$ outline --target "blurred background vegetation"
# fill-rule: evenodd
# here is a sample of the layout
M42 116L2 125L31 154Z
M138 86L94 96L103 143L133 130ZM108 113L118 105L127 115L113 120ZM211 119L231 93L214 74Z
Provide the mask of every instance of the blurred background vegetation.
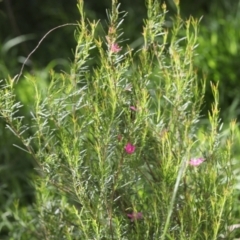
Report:
M240 0L200 0L196 1L182 0L180 4L183 19L187 19L190 15L196 18L202 18L199 34L199 45L197 52L195 67L199 74L199 79L205 77L207 81L206 97L202 115L204 120L212 100L210 81L219 82L221 115L224 123L228 123L233 118L240 119L240 87L239 83L240 77L240 68L239 64L240 54L240 33L239 29L240 19ZM60 0L56 1L40 0L17 1L9 0L0 0L0 79L16 76L28 54L34 49L42 37L51 29L59 25L67 23L77 23L79 15L75 0ZM34 202L34 192L31 182L35 170L31 160L27 154L12 145L18 143L17 139L5 127L5 123L0 119L0 209L0 238L12 228L11 211L15 200L19 198L19 203L26 205ZM24 75L34 74L42 87L47 83L48 73L52 68L58 72L64 71L68 73L75 47L74 32L74 26L68 26L57 29L47 36L40 46L27 62L24 71ZM123 25L124 38L127 44L134 48L138 47L141 43L142 22L146 15L144 0L121 0L121 10L129 12ZM111 0L87 0L85 4L87 16L92 19L100 19L104 27L107 23L106 9L111 7ZM26 121L30 121L31 91L22 78L18 83L17 95L26 105L25 111ZM174 0L166 0L169 11L169 20L175 13ZM236 157L240 155L238 147L236 147Z

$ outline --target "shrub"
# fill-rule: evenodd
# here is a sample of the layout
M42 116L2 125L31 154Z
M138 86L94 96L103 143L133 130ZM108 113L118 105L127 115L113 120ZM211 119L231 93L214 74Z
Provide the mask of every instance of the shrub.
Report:
M220 133L217 86L212 85L214 100L212 110L209 114L209 128L205 131L199 132L200 111L204 93L204 80L200 88L193 65L194 53L197 43L198 21L192 18L183 23L179 14L172 20L172 28L168 29L165 23L166 6L152 0L147 1L147 17L144 21L143 32L143 46L139 49L131 49L124 43L121 25L126 13L120 11L116 0L112 0L112 7L108 14L108 22L107 36L103 37L96 34L99 22L84 19L83 0L79 0L78 6L81 17L75 35L77 42L74 59L70 73L57 74L52 71L50 75L50 83L43 88L31 74L20 81L27 81L34 89L33 101L30 105L31 123L18 113L23 104L16 100L15 90L17 83L16 78L2 82L1 92L0 111L8 129L21 140L22 144L19 148L29 153L35 163L38 176L32 180L36 191L36 199L33 206L21 207L16 203L12 212L14 228L9 233L10 239L216 239L222 236L226 237L231 218L232 185L233 181L231 173L231 137L224 145L220 145L221 137ZM233 131L234 122L230 126Z

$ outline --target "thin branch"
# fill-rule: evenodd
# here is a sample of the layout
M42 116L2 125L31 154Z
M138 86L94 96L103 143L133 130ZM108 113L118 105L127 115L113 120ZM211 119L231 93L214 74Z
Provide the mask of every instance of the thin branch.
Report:
M36 47L32 50L23 63L20 71L19 74L17 74L16 82L18 82L23 72L24 67L27 62L32 55L38 48L43 41L50 33L59 28L61 28L67 26L76 26L79 24L72 23L68 23L66 24L60 25L48 31L41 39L38 43Z

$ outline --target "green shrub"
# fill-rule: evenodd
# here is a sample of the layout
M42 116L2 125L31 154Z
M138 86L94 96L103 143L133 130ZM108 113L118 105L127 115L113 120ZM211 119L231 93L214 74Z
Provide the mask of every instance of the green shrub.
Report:
M231 135L221 146L217 87L212 85L214 100L209 117L209 128L199 133L199 121L204 92L204 80L200 88L193 65L195 50L197 43L198 21L192 18L183 22L178 14L173 20L172 29L168 29L165 24L166 6L152 0L147 0L147 17L144 21L143 32L143 46L139 49L134 50L125 45L121 25L125 14L120 11L116 0L112 0L112 9L108 13L108 23L107 36L101 37L96 34L98 23L84 18L83 0L79 0L78 6L81 17L76 34L77 45L70 73L58 74L51 72L49 85L43 87L34 76L29 75L24 79L34 90L30 111L31 123L18 113L23 103L16 101L15 87L19 84L14 78L2 83L0 98L0 112L7 124L7 128L21 140L20 148L30 154L35 164L38 176L32 179L36 193L35 203L26 207L18 205L17 200L11 212L13 228L9 232L9 239L182 239L218 239L222 236L228 237L227 227L231 222L231 209L233 186L230 155L232 143ZM186 35L180 38L184 29ZM233 132L234 123L230 125Z

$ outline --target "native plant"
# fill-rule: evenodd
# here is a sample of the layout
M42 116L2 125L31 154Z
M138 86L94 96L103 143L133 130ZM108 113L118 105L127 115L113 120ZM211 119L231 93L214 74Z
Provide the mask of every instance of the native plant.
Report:
M22 145L16 146L31 155L38 175L32 179L36 193L35 205L25 207L16 205L12 213L15 226L9 234L10 239L152 239L217 239L228 236L227 227L230 223L233 182L231 171L231 152L232 140L231 136L223 144L221 137L221 126L219 118L217 86L212 85L214 100L212 110L208 115L209 123L206 131L201 128L200 113L203 102L205 82L199 81L193 65L195 50L197 46L198 20L191 18L184 22L180 17L177 0L175 1L178 12L174 19L166 21L167 14L166 5L152 0L146 0L147 17L144 21L142 47L138 49L131 49L124 40L124 30L120 27L126 14L120 11L120 6L116 0L112 0L111 11L108 11L108 28L104 37L97 30L100 22L86 20L83 7L83 0L79 0L78 7L81 17L75 33L77 44L70 72L61 74L51 71L49 75L49 84L43 87L39 83L40 79L30 75L17 81L18 77L1 82L0 111L8 129L21 140ZM15 90L20 81L27 81L32 88L31 102L28 104L30 120L19 114L23 104L17 100ZM234 130L234 122L230 127Z

